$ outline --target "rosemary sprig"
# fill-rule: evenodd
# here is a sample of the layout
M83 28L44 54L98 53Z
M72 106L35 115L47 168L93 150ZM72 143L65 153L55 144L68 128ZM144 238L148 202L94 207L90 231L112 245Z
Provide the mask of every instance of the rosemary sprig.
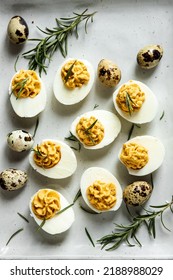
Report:
M16 84L14 88L11 93L12 94L15 89L19 86L20 88L17 95L16 99L20 98L20 96L29 78L28 77L24 79Z
M37 143L37 149L32 148L34 149L30 150L32 151L40 157L44 157L44 156L41 152L39 148L39 145Z
M20 213L18 212L16 213L24 220L28 223L29 223L29 220Z
M43 219L41 223L37 229L36 231L38 232L44 225L46 223L46 219Z
M95 245L91 237L91 236L88 231L86 227L85 226L85 231L88 238L93 246L94 248L95 246Z
M66 137L65 136L65 140L67 140L78 143L78 147L77 148L73 147L70 147L73 149L79 151L81 150L81 144L79 140L70 132L70 136Z
M93 23L93 18L96 12L91 13L87 13L87 8L81 14L73 13L73 17L56 19L56 27L51 29L46 27L45 31L38 27L37 28L46 36L41 39L29 39L30 41L34 41L38 42L36 46L32 49L24 53L23 52L23 57L29 60L29 69L34 70L38 69L40 76L42 72L47 73L46 69L47 69L50 62L56 50L59 49L63 57L66 57L67 53L67 49L68 37L74 33L78 39L78 27L81 22L85 20L85 31L87 34L87 25L90 18Z
M126 92L126 105L128 109L129 115L130 113L130 116L133 111L133 105L132 107L133 103L135 105L134 101L133 101L128 92Z
M39 117L37 117L36 123L33 135L33 139L35 137L39 124Z
M160 217L160 221L163 227L167 230L169 230L165 225L163 219L163 214L168 208L173 214L173 207L172 209L173 201L173 195L171 201L166 203L162 205L155 206L151 205L150 208L157 209L158 209L158 211L148 210L143 208L145 212L143 215L139 215L132 217L132 221L129 225L115 224L116 226L115 231L111 234L104 236L97 241L102 245L102 248L113 243L113 245L109 247L108 247L107 251L111 250L116 249L125 241L126 242L128 246L133 246L136 244L131 244L129 240L131 239L136 242L139 246L143 246L137 238L136 234L143 223L147 226L148 233L154 238L156 237L156 230L155 225L157 216L158 217Z
M67 75L65 77L65 82L66 84L68 80L71 75L72 75L72 71L74 66L76 62L76 59L74 62L69 68L67 72Z
M91 130L97 122L98 120L97 118L86 130L85 128L85 133L88 134L90 134L89 130Z
M25 229L21 228L20 229L13 233L9 239L8 240L6 244L6 247L8 245L12 238Z
M139 128L140 128L140 126L136 124L133 123L129 131L127 139L128 141L130 139L134 130L135 126Z
M17 71L17 63L19 59L19 54L16 59L14 65L14 69L16 73Z

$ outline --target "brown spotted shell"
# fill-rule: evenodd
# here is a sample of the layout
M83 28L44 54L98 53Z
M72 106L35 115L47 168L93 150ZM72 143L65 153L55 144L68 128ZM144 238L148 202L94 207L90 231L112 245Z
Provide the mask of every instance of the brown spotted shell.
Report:
M137 55L137 62L141 68L146 69L150 69L156 67L160 61L163 55L163 48L159 45L150 45L146 46L140 50L139 51Z
M124 201L127 205L134 206L139 206L146 202L149 198L152 192L152 186L148 183L145 181L136 181L129 185L124 188L123 193L123 197Z
M24 171L12 168L10 168L1 172L0 177L0 187L5 190L8 191L14 191L23 187L26 183L28 179L28 177L26 173Z
M121 78L121 71L119 67L114 63L112 61L105 59L103 59L99 62L97 72L98 73L98 77L101 83L106 86L109 87L114 87L120 82Z
M17 16L12 17L9 22L8 24L7 31L8 36L11 42L15 44L20 44L24 43L27 39L29 34L29 29L27 24L25 20L20 16L16 15Z

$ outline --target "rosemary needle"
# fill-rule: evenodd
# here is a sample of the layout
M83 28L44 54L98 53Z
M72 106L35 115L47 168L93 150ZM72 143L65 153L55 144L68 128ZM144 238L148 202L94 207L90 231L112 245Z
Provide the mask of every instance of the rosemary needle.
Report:
M20 229L16 231L16 232L12 234L10 238L8 240L6 244L6 247L8 245L12 238L25 229L21 228Z
M74 62L69 68L67 72L67 75L65 77L65 82L66 84L68 80L71 75L72 75L72 71L74 66L76 62L76 59Z
M21 214L22 213L17 212L18 215L28 223L29 223L29 220Z
M93 246L94 248L95 246L95 245L86 227L85 226L85 231L88 238Z

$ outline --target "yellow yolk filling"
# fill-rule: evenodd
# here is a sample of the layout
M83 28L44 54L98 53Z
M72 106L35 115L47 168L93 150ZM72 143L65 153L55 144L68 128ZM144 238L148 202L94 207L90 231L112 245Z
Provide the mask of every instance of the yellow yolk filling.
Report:
M32 201L32 209L37 218L46 220L51 218L55 216L55 215L61 208L60 200L60 196L56 191L43 189L44 190L40 190L34 197Z
M76 127L76 132L79 138L85 145L89 146L93 146L99 144L102 140L104 136L104 128L100 121L99 121L94 117L92 116L89 118L82 117Z
M124 144L123 147L120 157L121 160L126 166L127 167L135 170L143 168L148 162L149 158L147 149L144 147L136 143L126 143L128 144Z
M32 70L20 70L20 72L15 75L12 81L12 91L16 98L26 98L28 97L33 98L38 95L41 89L41 83L38 76L36 72Z
M132 113L133 111L137 111L142 107L143 103L145 100L145 93L141 90L140 86L134 83L130 84L126 84L121 87L116 97L116 102L120 109L125 112Z
M115 204L117 199L116 198L116 188L114 184L112 183L107 183L99 181L95 181L92 185L87 188L87 197L91 205L98 210L108 210L112 208Z
M61 157L61 150L59 145L49 140L37 145L34 149L34 153L33 158L36 164L41 167L48 169L54 167L60 161Z
M89 79L90 79L90 75L84 63L78 60L71 60L64 65L61 70L61 76L64 83L69 89L79 88L88 83Z

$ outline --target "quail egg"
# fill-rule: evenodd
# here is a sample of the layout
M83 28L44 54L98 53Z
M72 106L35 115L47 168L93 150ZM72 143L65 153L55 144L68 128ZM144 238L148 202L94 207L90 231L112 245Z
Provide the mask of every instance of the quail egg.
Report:
M55 76L53 85L53 89L55 97L61 104L68 105L72 105L81 102L90 92L94 82L94 77L95 75L93 67L89 61L83 59L79 59L69 58L62 63L58 69Z
M144 181L136 181L129 185L124 188L123 193L123 199L126 204L132 206L139 206L143 204L150 198L152 191L152 187L148 182Z
M99 149L104 147L112 143L116 138L120 132L121 128L121 123L119 119L114 113L104 110L94 110L85 113L75 118L75 119L72 123L70 128L70 132L77 138L86 149Z
M18 152L22 152L28 150L30 150L32 148L34 141L34 139L32 135L28 132L24 130L17 130L10 132L7 136L7 143L9 147L10 148L15 151Z
M59 234L68 230L72 225L75 219L74 210L73 212L72 204L70 208L70 204L64 196L63 194L58 191L53 190L55 189L45 188L47 189L41 189L36 192L31 198L29 204L31 215L34 219L37 224L42 227L42 230L52 235ZM45 221L43 226L41 226L43 222L45 218Z
M140 50L139 51L137 55L137 62L141 68L146 69L150 69L156 67L160 61L163 55L163 48L159 45L150 45L146 46Z
M152 121L155 117L157 113L158 109L158 101L155 95L151 89L145 84L139 81L133 80L129 80L129 81L123 84L119 87L117 88L113 94L113 103L116 110L123 118L130 122L138 124L148 123Z
M112 61L105 59L103 59L99 62L97 71L98 77L99 79L102 84L108 87L114 87L120 82L121 78L121 71L119 67L114 63Z
M34 117L36 116L44 110L46 106L47 95L45 86L42 79L39 76L34 70L27 70L21 69L21 70L14 74L14 75L11 80L9 88L9 92L10 100L12 107L14 111L19 117L28 118Z
M122 201L122 190L121 186L119 182L113 174L106 169L105 168L95 167L91 167L87 169L86 169L82 175L80 183L80 185L82 197L87 206L91 210L97 213L112 211L114 211L118 210L121 205Z
M26 183L28 179L27 173L21 170L19 170L14 168L10 168L1 172L0 177L0 184L1 188L7 191L13 191L23 188Z
M20 44L24 43L27 39L29 34L29 30L28 26L26 22L21 16L17 15L13 17L12 17L9 22L8 24L7 31L8 36L11 42L15 44Z
M119 152L118 157L121 162L127 169L130 175L140 176L144 176L150 174L156 170L162 165L164 158L165 154L165 150L164 146L161 141L157 138L153 136L147 135L141 135L143 136L139 136L132 138L122 145L122 147Z

